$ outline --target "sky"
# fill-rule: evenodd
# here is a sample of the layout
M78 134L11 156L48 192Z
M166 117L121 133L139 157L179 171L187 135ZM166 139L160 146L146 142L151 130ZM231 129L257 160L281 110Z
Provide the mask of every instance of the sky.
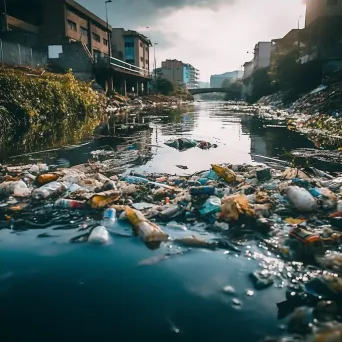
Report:
M157 67L164 59L177 59L193 65L200 70L200 81L209 81L210 75L241 69L244 62L251 60L253 56L250 52L254 49L255 44L260 41L267 41L282 37L290 30L298 27L298 19L301 29L305 23L305 7L302 0L115 0L108 4L108 12L109 22L112 27L118 27L140 31L151 39L152 43L156 43L156 53ZM105 20L105 0L76 0L82 5Z

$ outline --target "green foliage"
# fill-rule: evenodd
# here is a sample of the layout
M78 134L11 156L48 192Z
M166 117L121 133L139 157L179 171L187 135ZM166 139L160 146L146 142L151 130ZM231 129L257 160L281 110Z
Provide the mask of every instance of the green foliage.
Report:
M225 88L230 86L234 81L231 79L228 78L224 79L224 80L221 85L221 87Z
M172 82L166 79L162 78L155 80L154 88L160 93L160 94L168 96L173 94L175 90L175 88Z
M275 89L272 83L269 73L269 68L260 68L262 69L258 69L253 73L252 78L252 94L246 99L250 102L254 102L258 101L261 97L272 94L275 90Z
M52 125L60 123L63 120L75 119L82 120L90 116L94 116L104 109L106 98L91 89L89 84L83 82L77 81L71 73L63 74L56 74L46 73L42 75L32 75L22 70L6 68L0 70L0 106L6 109L13 117L26 125L48 122Z

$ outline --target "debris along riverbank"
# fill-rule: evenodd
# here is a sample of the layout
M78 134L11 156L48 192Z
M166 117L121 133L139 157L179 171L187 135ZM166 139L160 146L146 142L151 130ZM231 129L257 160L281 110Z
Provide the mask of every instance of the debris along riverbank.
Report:
M321 85L309 93L304 95L294 102L285 106L282 101L283 93L278 93L263 97L258 101L257 105L266 106L262 108L254 108L256 114L266 118L281 121L284 123L288 122L290 128L297 131L308 135L311 140L315 141L319 145L340 145L342 142L342 132L341 128L342 120L342 104L341 100L342 88L342 82L339 81L325 85Z
M315 339L324 322L337 320L340 312L342 287L340 255L342 208L342 178L338 173L333 176L315 169L302 170L276 165L272 168L262 165L213 165L210 170L187 176L159 174L136 174L128 173L117 175L109 171L105 175L98 172L97 164L86 164L60 169L42 164L15 166L1 166L0 192L2 199L0 205L0 226L2 230L10 229L15 232L30 229L41 229L53 226L55 230L64 228L75 232L69 243L106 244L118 236L138 237L151 249L170 247L162 254L143 261L139 265L150 265L188 252L190 248L220 250L224 253L237 253L260 261L260 268L248 276L257 291L273 286L278 288L287 287L287 295L283 302L273 304L278 306L280 315L288 317L287 333L305 335ZM247 241L257 239L265 254L249 246ZM212 239L203 238L203 233L208 231L215 233L216 237ZM239 299L232 298L234 305L238 305ZM187 230L195 231L199 234L187 234ZM221 290L229 295L227 286ZM254 291L250 290L247 295L253 296Z

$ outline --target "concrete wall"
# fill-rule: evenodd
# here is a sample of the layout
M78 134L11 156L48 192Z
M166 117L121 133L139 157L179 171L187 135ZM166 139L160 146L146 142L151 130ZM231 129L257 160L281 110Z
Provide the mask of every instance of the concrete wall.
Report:
M167 79L176 85L182 85L183 83L183 64L181 61L175 60L167 60L162 62L162 73L161 77Z
M83 46L81 42L75 42L62 45L63 52L59 55L59 58L50 59L51 65L65 70L71 69L76 77L83 80L91 80L93 77L93 67L92 63Z
M320 17L325 16L335 16L339 15L342 16L342 0L307 0L306 3L306 14L305 25L307 26L311 24L313 22Z

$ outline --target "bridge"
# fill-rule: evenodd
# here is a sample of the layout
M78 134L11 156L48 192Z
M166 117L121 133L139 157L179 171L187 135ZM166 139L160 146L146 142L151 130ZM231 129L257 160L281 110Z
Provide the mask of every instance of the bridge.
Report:
M224 88L220 87L222 88L197 88L189 89L190 94L194 95L210 93L228 93L235 96L241 96L235 91L234 91L230 88Z

